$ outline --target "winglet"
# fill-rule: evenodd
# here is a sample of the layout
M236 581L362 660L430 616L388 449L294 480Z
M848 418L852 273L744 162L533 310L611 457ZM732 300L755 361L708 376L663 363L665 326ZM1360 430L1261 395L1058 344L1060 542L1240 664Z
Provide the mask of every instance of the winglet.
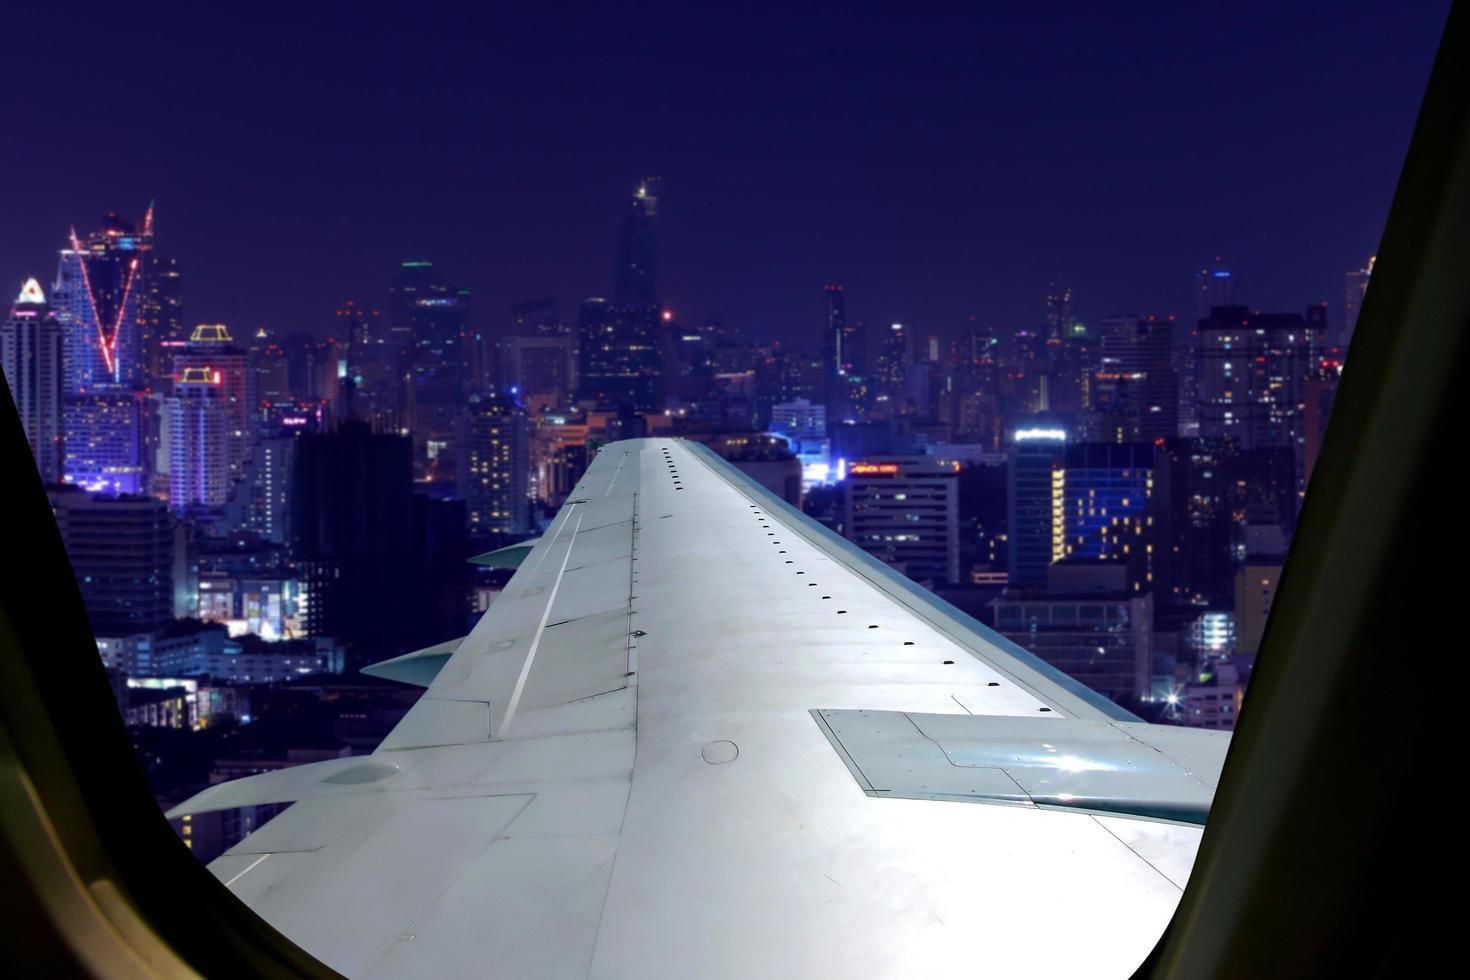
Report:
M539 538L524 541L469 558L469 563L484 567L501 568L517 568L528 554L541 542Z
M360 673L423 687L429 686L464 638L462 637L362 667Z
M242 807L292 802L308 797L338 792L353 792L364 785L388 779L400 771L399 765L369 756L348 756L264 772L210 786L167 811L165 817L172 820L196 814Z

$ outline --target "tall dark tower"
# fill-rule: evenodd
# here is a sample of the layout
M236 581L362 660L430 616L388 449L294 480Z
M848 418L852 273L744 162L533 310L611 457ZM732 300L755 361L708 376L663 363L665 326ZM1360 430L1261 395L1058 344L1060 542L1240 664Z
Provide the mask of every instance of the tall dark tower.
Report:
M137 245L142 259L142 293L138 317L144 350L146 376L154 390L165 390L172 371L168 344L182 342L189 336L183 324L183 291L181 267L178 258L161 256L154 248L154 205L151 201L145 214Z
M827 285L826 290L826 320L823 330L823 355L826 390L826 418L829 435L846 420L855 418L861 414L864 376L866 372L865 339L862 324L848 322L843 287L839 285Z
M1046 336L1044 340L1059 340L1067 334L1074 318L1072 292L1070 287L1053 282L1050 286L1046 298Z
M395 654L401 648L420 639L394 610L409 599L415 556L413 446L409 437L373 433L367 423L354 420L343 423L336 432L303 434L297 443L290 501L292 545L300 575L310 597L305 626L307 634L333 636L350 644L355 665Z
M845 413L845 407L847 399L845 366L846 322L845 299L841 285L827 285L825 289L826 299L826 318L823 330L823 356L826 393L826 424L829 437Z
M618 245L615 276L615 305L622 307L637 307L656 306L658 301L655 284L655 229L657 210L658 178L648 178L641 183L625 207L621 234Z
M626 205L617 254L615 273L615 302L609 305L599 299L590 299L583 304L579 326L582 374L578 397L602 409L616 409L644 413L660 411L663 405L661 323L655 281L655 226L657 211L657 179L650 178L641 183Z

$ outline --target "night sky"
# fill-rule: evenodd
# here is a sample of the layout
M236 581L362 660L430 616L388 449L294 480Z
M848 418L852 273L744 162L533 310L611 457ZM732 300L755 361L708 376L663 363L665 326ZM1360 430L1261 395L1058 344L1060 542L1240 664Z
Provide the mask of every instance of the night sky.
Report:
M1038 325L1049 280L1071 283L1083 318L1130 311L1193 314L1192 271L1219 253L1237 272L1239 298L1260 308L1293 309L1325 299L1339 312L1345 273L1375 251L1449 3L1305 4L1283 14L1278 4L1051 5L1051 12L999 12L973 2L944 17L896 2L866 13L698 4L487 13L498 5L406 5L389 17L362 3L333 14L261 13L251 5L195 4L173 13L151 4L37 4L6 12L0 91L0 284L12 295L28 274L50 283L69 224L85 234L108 209L136 218L156 197L158 249L184 261L187 320L326 332L342 299L383 303L388 276L403 258L429 258L475 295L475 324L498 331L510 303L556 292L567 318L583 296L609 293L622 201L645 173L662 176L659 290L682 320L717 314L753 339L782 338L815 351L824 282L846 284L851 317L952 334L971 313L1002 329Z

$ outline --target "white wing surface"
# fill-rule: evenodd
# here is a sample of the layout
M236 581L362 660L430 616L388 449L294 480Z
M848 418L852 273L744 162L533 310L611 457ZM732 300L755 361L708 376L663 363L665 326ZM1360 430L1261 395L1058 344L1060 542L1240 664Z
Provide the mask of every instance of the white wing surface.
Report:
M1128 976L1159 939L1186 882L1229 737L1143 724L926 593L778 500L698 444L644 438L605 446L545 535L525 554L511 582L467 638L382 665L382 674L427 682L427 692L374 753L212 786L174 814L293 800L295 804L210 865L212 872L283 933L335 969L352 977Z

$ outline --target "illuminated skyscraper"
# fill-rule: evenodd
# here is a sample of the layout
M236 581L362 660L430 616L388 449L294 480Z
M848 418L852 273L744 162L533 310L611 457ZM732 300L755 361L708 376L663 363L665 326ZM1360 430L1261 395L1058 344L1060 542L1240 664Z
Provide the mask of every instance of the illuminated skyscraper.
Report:
M86 238L77 238L75 230L62 254L50 300L66 338L66 395L95 390L107 384L135 390L158 385L170 372L162 347L163 341L182 339L183 281L177 260L158 257L153 248L153 207L150 203L141 229L112 211L102 218L101 228Z
M233 413L220 370L206 367L182 367L174 379L173 394L169 400L170 510L179 515L203 516L215 513L225 504L231 485L231 417Z
M521 534L530 530L529 495L529 427L525 413L514 397L502 393L471 394L460 420L457 490L466 503L468 527L472 535L486 537Z
M659 335L659 311L657 307L613 307L600 298L590 298L582 304L579 326L578 399L595 408L606 410L629 408L636 412L653 412L662 409L661 345Z
M215 376L221 408L227 420L227 455L230 479L238 479L250 454L250 444L255 432L252 409L257 403L255 388L257 378L251 367L247 351L236 345L225 324L198 324L186 344L176 349L172 359L175 394L181 377L187 370L198 369Z
M274 404L283 404L291 400L290 364L287 352L268 329L260 327L250 339L248 352L255 377L256 404L252 415L257 419L263 417L267 409Z
M150 248L143 252L144 296L140 317L140 325L144 340L150 385L156 391L167 391L166 379L170 376L169 352L171 345L186 339L183 315L183 287L180 263L176 258L162 257ZM151 216L146 226L151 230Z
M470 291L456 288L437 275L429 261L405 262L390 286L390 333L395 341L408 344L407 408L418 473L445 480L453 475L453 445L457 419L464 405L470 373L467 354Z
M1163 450L1150 442L1105 442L1068 444L1063 455L1065 557L1074 560L1123 562L1128 568L1129 588L1136 593L1152 590L1155 578L1155 553L1162 550L1162 538L1155 517L1161 505L1155 498L1155 468Z
M614 303L596 297L583 302L579 319L578 400L598 409L612 410L627 409L637 413L657 412L663 408L661 315L655 281L655 232L658 200L656 180L651 178L641 184L626 204L616 257Z
M1101 322L1101 363L1094 375L1093 405L1105 415L1104 438L1113 441L1169 439L1178 435L1179 383L1174 364L1174 322L1171 318L1129 316L1106 318Z
M115 494L140 494L148 491L148 456L151 450L147 440L150 416L146 393L115 388L64 397L64 449L63 480L93 491Z
M872 456L849 465L844 486L845 536L862 549L914 580L935 585L959 581L959 530L957 466L926 455Z
M264 540L279 544L287 544L287 516L289 512L290 482L296 447L296 427L281 425L270 429L262 428L253 445L251 457L246 463L241 479L234 483L220 520L215 526L217 532L248 531Z
M900 414L905 397L908 374L913 358L912 332L903 323L891 323L888 330L883 331L876 375L880 396L888 400L891 414Z
M1316 358L1326 326L1326 305L1313 305L1304 314L1261 314L1242 306L1215 307L1199 325L1198 358L1200 437L1207 439L1229 439L1242 449L1289 447L1299 454L1305 437L1302 415L1306 380L1316 371Z
M0 361L41 479L48 484L62 481L63 448L62 383L62 330L57 318L53 315L37 280L29 278L24 285L8 318L0 328Z
M146 492L152 426L146 392L155 380L151 372L159 358L160 331L177 315L180 294L176 277L151 292L147 280L154 263L152 252L152 211L150 207L141 232L114 212L104 217L101 229L82 240L73 232L68 246L62 250L51 302L62 329L65 446L64 479L92 489L118 493Z
M148 354L161 338L155 335L162 312L151 310L146 282L152 247L152 214L151 207L142 231L114 212L104 216L101 229L82 240L73 231L68 246L62 249L57 279L52 292L52 306L64 328L67 394L77 394L112 386L135 391L149 385Z

